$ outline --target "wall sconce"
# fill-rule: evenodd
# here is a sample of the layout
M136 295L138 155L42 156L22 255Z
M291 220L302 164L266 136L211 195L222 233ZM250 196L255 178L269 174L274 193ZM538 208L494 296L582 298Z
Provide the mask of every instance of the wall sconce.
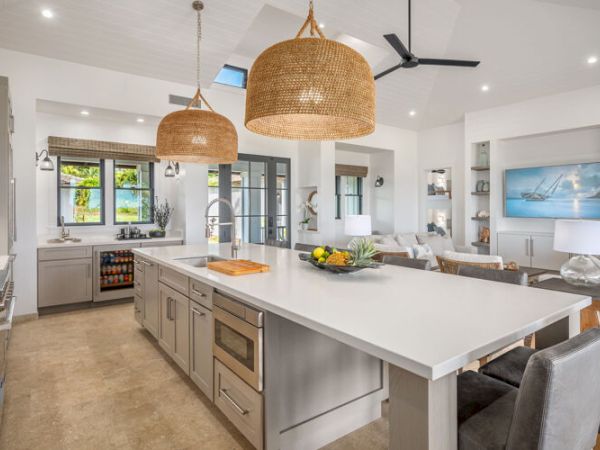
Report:
M165 170L164 176L167 177L171 178L176 176L179 175L180 169L179 163L177 162L169 161L168 165Z
M53 171L54 169L54 165L52 161L49 157L49 155L48 150L44 149L41 152L37 153L38 152L35 153L36 159L36 167L40 166L40 170L45 171ZM44 154L44 152L46 156L42 158ZM41 163L40 161L41 158Z
M380 176L377 176L375 182L375 187L382 187L384 184L384 178Z

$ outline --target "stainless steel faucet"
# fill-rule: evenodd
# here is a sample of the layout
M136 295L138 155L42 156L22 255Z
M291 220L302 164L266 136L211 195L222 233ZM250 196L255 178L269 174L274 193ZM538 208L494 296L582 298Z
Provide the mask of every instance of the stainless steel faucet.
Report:
M218 198L209 202L206 208L205 213L205 219L206 223L205 228L205 236L207 239L211 237L212 232L213 224L209 223L209 210L212 205L219 202L224 204L230 208L231 222L217 224L220 226L225 226L227 225L231 226L232 241L231 242L231 256L233 259L237 259L237 252L239 248L236 237L235 213L234 208L232 204L228 199L222 198Z
M70 236L70 230L65 230L65 225L64 216L61 215L60 220L61 229L60 238L64 240L68 239Z

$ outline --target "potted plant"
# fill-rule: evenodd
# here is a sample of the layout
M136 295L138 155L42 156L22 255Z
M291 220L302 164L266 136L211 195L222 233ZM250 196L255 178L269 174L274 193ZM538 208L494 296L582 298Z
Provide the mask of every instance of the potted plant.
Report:
M299 222L299 223L301 230L307 230L310 219L309 217L305 217L304 219Z
M173 214L174 208L170 207L167 199L164 200L163 203L159 203L157 198L153 211L154 221L158 228L150 231L150 236L155 238L158 237L165 237L166 233L166 228Z

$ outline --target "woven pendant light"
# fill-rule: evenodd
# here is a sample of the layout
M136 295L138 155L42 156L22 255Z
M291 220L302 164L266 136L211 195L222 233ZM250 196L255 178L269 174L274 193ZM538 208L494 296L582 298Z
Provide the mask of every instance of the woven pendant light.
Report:
M375 128L375 84L370 66L360 54L346 45L326 38L320 29L314 17L313 4L311 0L307 19L294 39L281 42L267 49L257 58L250 71L247 83L245 125L249 130L262 135L295 140L334 140L359 137L372 133ZM303 32L310 27L310 37L302 37Z
M234 126L229 119L215 112L203 96L200 90L200 57L201 23L200 13L203 8L202 2L196 0L192 5L198 16L197 55L197 91L185 110L177 111L169 114L163 118L158 127L156 149L156 156L160 159L170 160L180 162L228 164L237 161L238 136ZM202 101L209 110L191 109L195 105L200 106Z

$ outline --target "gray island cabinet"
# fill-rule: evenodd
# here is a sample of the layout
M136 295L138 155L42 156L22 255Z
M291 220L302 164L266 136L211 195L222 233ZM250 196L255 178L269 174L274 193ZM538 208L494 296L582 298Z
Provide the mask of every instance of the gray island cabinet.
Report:
M136 292L135 314L145 317L140 323L157 339L161 347L257 449L316 449L380 417L382 400L387 396L382 360L270 312L258 309L225 289L211 285L209 278L199 279L182 270L163 265L160 260L135 249L136 270L143 271L144 275L135 274L141 285ZM158 309L151 314L158 323L158 334L153 331L148 312L157 301ZM156 268L150 280L148 267Z

